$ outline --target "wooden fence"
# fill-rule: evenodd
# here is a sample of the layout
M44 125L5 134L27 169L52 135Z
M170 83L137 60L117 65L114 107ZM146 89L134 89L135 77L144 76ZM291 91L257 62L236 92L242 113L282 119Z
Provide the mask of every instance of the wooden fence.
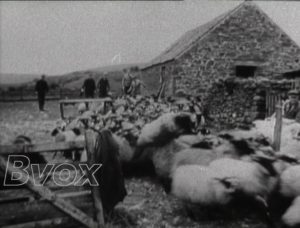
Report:
M0 190L0 227L7 228L62 227L78 227L99 228L104 226L103 213L101 199L97 188L88 186L60 186L52 183L48 185L37 185L37 180L34 180L31 173L24 187L20 187L6 188L2 186ZM18 146L16 145L0 146L0 174L8 173L11 174L15 172L25 174L21 176L22 180L29 176L21 169L15 168L12 164L7 162L7 155L12 154L16 154L29 152L34 153L40 153L44 152L51 153L59 151L82 150L86 147L88 154L88 164L94 164L93 155L94 151L95 133L89 129L86 133L86 141L78 142L58 143L34 145L26 145ZM60 170L67 168L68 164L55 164L56 167L60 166ZM74 166L79 169L79 164L73 163L68 163ZM44 168L40 168L41 172Z
M266 92L266 117L268 117L274 114L276 108L276 104L278 104L278 103L281 99L281 94L277 92L273 91L270 91L270 90Z
M37 96L34 90L27 90L19 89L21 90L9 91L4 91L0 92L0 101L3 102L23 101L35 101L37 100ZM56 90L51 90L47 93L46 98L46 100L56 100L70 98L74 99L80 97L80 91L67 90L61 89L54 89Z

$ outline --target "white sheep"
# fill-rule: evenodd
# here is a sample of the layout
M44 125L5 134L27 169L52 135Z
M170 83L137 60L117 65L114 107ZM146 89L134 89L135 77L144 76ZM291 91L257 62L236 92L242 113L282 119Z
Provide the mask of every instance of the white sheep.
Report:
M253 159L258 159L257 162L253 161L232 159L233 158L224 158L218 159L212 162L209 166L210 169L214 170L219 178L226 178L230 177L234 179L234 181L238 183L238 190L244 194L251 197L255 198L259 196L264 200L266 200L271 192L274 190L277 182L276 172L273 166L272 161L262 160L255 156ZM265 163L262 165L261 163Z
M172 194L182 200L186 202L199 204L204 206L221 205L226 205L232 200L232 196L235 190L230 184L228 185L215 175L215 171L207 167L196 165L185 165L177 168L174 173L172 183Z
M137 145L143 147L141 146L153 145L157 146L159 145L163 145L167 143L171 140L185 133L190 133L192 129L191 115L187 113L168 113L161 116L153 122L146 124L143 128L139 137L137 141Z
M78 128L74 128L71 130L62 131L58 128L55 128L52 132L51 134L54 138L55 136L54 141L57 142L65 142L80 141L84 141L85 137L81 133L79 129ZM71 157L73 157L73 158L78 156L80 161L84 162L85 161L87 160L87 155L85 149L81 154L81 155L73 153ZM64 155L68 158L70 157L69 154L68 155L65 151Z
M281 148L283 148L287 146L296 139L294 138L298 136L299 136L300 128L300 123L298 123L294 120L283 118L282 122L282 131ZM270 139L273 139L274 130L275 122L275 118L274 117L264 120L258 120L254 121L255 127L251 130L253 131L257 131Z
M51 136L55 137L55 142L66 142L75 141L77 137L81 135L81 133L79 129L78 128L74 128L71 130L62 131L58 128L56 128L52 131Z
M226 157L230 158L234 158L238 159L244 156L244 153L247 154L252 152L252 150L249 146L246 141L242 139L240 140L223 140L221 138L218 144L214 143L211 149L193 148L189 148L185 149L174 155L173 163L171 173L179 166L182 165L195 164L200 165L207 166L213 161L217 159Z
M85 103L81 103L79 104L77 109L79 114L81 114L85 112L86 110L87 112L87 107Z
M293 200L292 204L287 210L282 217L282 221L285 226L288 227L300 227L300 195Z
M163 146L154 147L150 147L145 151L149 154L151 154L151 160L154 166L156 174L161 178L170 178L170 174L173 161L175 155L181 151L189 147L188 146L188 145L177 140L172 140L167 144Z
M114 134L113 133L113 137L114 139L117 143L119 147L119 151L120 159L121 162L128 162L132 159L134 152L133 148L131 147L129 143L125 138L118 136Z
M295 140L291 140L287 145L281 147L281 149L280 149L282 153L288 154L292 155L296 157L300 160L300 140L294 139Z
M287 168L283 171L280 177L280 194L281 194L286 197L295 197L300 196L300 165L295 165Z
M179 166L186 165L196 165L207 166L214 160L218 158L218 154L209 149L189 148L187 148L175 154L172 163L172 167L170 171L170 176L172 176L174 172Z

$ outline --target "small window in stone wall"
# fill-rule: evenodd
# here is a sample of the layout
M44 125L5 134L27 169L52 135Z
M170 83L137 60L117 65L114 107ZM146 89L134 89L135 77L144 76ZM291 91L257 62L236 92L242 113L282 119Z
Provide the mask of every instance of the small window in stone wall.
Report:
M250 66L238 65L240 66L236 66L236 76L239 77L243 78L254 77L255 73L255 72L257 68L256 66Z

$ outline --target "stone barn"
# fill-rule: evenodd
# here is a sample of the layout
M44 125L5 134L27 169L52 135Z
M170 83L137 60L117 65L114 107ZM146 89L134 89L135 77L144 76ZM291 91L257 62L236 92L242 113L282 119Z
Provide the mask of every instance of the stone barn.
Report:
M155 93L160 87L160 77L163 77L166 82L165 95L174 95L176 91L182 89L193 95L203 94L210 89L214 82L222 78L230 77L243 78L253 78L262 77L271 78L277 76L282 72L289 72L300 68L300 49L296 43L278 26L253 2L249 1L245 1L230 11L220 16L209 22L189 31L185 34L165 51L141 68L142 72L142 78L149 90Z
M165 96L176 95L176 91L183 91L187 94L201 96L206 110L217 125L228 125L234 128L245 120L249 121L258 118L264 118L273 114L276 102L283 97L293 84L287 76L299 74L300 64L300 47L253 2L245 1L230 11L217 17L213 20L188 32L161 54L142 67L142 78L147 87L148 91L155 93L160 89L160 82L163 78L165 82Z

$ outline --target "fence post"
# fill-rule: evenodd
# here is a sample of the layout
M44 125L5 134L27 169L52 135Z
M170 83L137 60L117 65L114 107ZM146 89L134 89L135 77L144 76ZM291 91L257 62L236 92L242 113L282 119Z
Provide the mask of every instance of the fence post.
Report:
M98 224L98 227L104 227L104 221L103 208L99 190L99 186L91 186L91 188L93 200L95 212L95 217ZM95 163L95 153L96 137L97 137L96 133L92 130L89 130L89 129L85 131L85 135L86 147L88 162L91 165Z
M23 101L23 87L21 87L20 90L20 100Z
M280 150L281 141L282 123L282 102L280 98L276 106L275 111L276 112L275 116L276 120L274 129L273 142L273 147L276 152Z
M62 99L62 88L60 86L59 91L59 99Z

